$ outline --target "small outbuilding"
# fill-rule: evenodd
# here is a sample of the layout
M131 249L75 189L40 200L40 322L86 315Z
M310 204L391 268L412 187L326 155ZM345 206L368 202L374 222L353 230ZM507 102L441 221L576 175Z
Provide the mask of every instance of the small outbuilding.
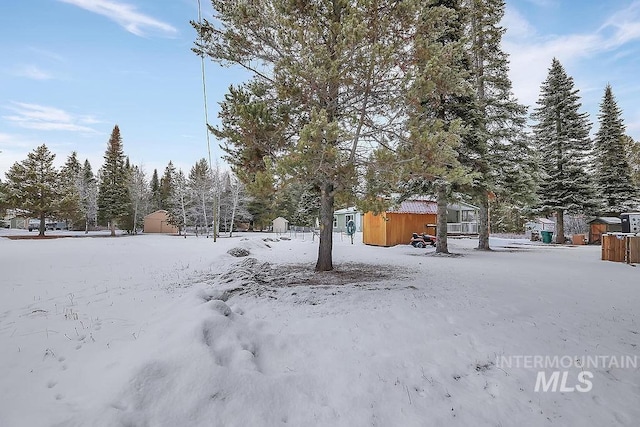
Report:
M364 214L363 237L363 242L368 245L383 246L387 247L402 244L408 244L411 238L412 233L422 233L435 234L436 230L437 216L437 203L433 201L423 200L406 200L400 204L397 208L380 213L376 215L372 212L368 212Z
M27 229L29 224L29 218L25 216L15 216L9 220L10 227L8 228L15 229Z
M621 232L622 230L622 222L620 218L616 217L597 217L592 220L587 222L589 225L589 233L588 244L601 244L602 235L606 233Z
M286 233L288 230L289 221L286 219L282 217L278 217L272 221L273 231L273 232L278 233Z
M143 228L143 233L154 233L171 234L175 234L179 232L179 228L169 222L169 213L165 210L158 210L152 213L151 213L144 217Z

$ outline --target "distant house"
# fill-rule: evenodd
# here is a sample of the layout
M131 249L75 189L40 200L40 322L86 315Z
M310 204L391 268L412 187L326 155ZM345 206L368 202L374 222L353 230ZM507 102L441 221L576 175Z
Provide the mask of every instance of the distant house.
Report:
M478 224L479 208L473 205L463 202L458 202L447 205L447 235L459 235L478 234Z
M153 233L174 234L179 232L179 228L174 225L169 223L169 216L167 210L158 210L152 213L151 213L144 217L143 228L143 233Z
M289 221L282 217L278 217L272 221L273 231L273 232L278 233L285 233L288 231L288 227Z
M620 218L616 217L597 217L592 220L587 222L589 226L589 233L588 244L600 244L602 239L602 234L613 232L622 232L622 222Z
M333 232L347 232L346 227L349 221L354 221L356 227L356 231L362 231L363 218L363 214L354 207L348 207L350 208L341 209L334 212L333 223Z

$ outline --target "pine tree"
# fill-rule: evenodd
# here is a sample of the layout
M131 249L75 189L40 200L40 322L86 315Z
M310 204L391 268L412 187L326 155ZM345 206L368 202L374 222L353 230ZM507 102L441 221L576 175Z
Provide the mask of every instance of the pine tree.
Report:
M586 170L587 158L592 147L589 137L590 125L587 113L578 112L581 106L579 92L574 86L573 79L567 75L563 67L554 57L547 79L542 83L540 95L532 117L536 122L533 127L534 135L538 149L542 156L541 169L542 174L539 193L541 201L540 211L549 213L556 212L556 243L564 243L564 212L574 213L589 212L595 210L593 184Z
M130 197L128 189L128 171L125 166L125 156L123 150L123 145L119 128L116 124L109 139L107 149L104 156L105 161L101 169L98 199L98 218L100 222L104 224L108 223L111 231L111 236L115 236L115 224L128 214L130 206Z
M90 227L97 225L97 209L98 211L97 200L98 192L97 181L93 173L90 162L86 159L81 170L79 183L80 209L83 215L83 219L85 228L85 234L87 234Z
M405 29L402 24L407 12L418 0L411 0L409 5L393 0L337 1L313 0L309 1L271 0L260 2L230 2L223 0L212 0L216 20L194 25L200 34L195 51L225 65L234 64L245 68L277 95L277 101L291 109L291 124L286 128L289 140L282 160L276 165L290 175L311 183L321 199L320 226L320 242L315 270L322 271L332 270L332 222L335 198L338 193L352 191L356 184L356 158L363 141L372 140L373 129L381 126L383 116L395 109L385 100L399 91L391 86L399 81L398 64L406 46ZM243 143L251 144L251 139L242 139Z
M0 181L0 217L4 217L6 209L9 207L8 198L8 191L6 187L6 184L2 182L1 178Z
M538 159L532 145L530 135L520 134L508 143L495 145L489 150L494 161L492 168L494 189L492 195L494 196L491 202L491 229L495 232L521 233L526 222L533 214L533 208L539 204L536 190L538 186Z
M460 3L456 0L432 1L428 6L419 8L413 49L412 68L408 76L410 84L407 94L408 139L400 144L398 151L400 161L405 171L404 195L432 190L436 197L438 205L438 215L436 253L448 253L447 236L447 206L455 187L470 184L477 176L466 166L460 163L458 151L465 131L465 120L469 119L466 108L473 96L465 50L465 42L460 14Z
M60 194L58 187L58 173L53 164L55 154L51 153L44 143L27 155L27 159L14 163L6 174L7 181L6 185L9 202L18 208L26 211L31 215L36 215L40 219L39 236L45 236L45 220L47 216L55 213Z
M595 180L599 198L602 202L601 208L605 214L617 216L621 213L633 209L638 201L638 191L632 181L631 170L625 148L625 127L621 116L622 112L618 107L610 85L607 85L600 107L599 117L599 128L595 136L594 144L595 166Z
M467 134L463 136L461 162L471 167L478 175L472 190L479 207L479 249L489 249L489 195L493 194L504 199L508 198L513 206L530 203L535 189L535 183L532 178L534 164L531 160L533 154L524 134L524 127L526 123L526 107L518 103L512 93L512 87L508 72L508 57L500 45L505 29L499 25L504 15L505 5L504 0L464 0L464 11L466 15L471 59L471 75L475 92L475 103L465 107L469 113L474 111L475 106L479 113L467 120Z
M160 197L160 208L167 211L172 211L173 206L174 194L174 179L176 172L175 166L173 164L170 160L166 167L162 177L160 180L160 187L159 191Z
M631 137L627 135L624 139L624 143L626 156L630 167L631 179L636 189L640 189L640 142L636 141Z
M61 169L59 175L59 188L62 194L57 206L58 217L64 219L69 227L75 226L83 220L80 204L79 180L82 167L77 157L77 153L73 151Z
M162 208L161 200L160 181L158 175L157 169L154 169L150 183L150 190L151 196L150 207L150 211L153 212Z

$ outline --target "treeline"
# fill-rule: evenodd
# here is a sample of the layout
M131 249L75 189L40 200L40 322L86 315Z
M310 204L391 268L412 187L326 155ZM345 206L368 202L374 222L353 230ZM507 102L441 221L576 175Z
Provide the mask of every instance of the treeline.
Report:
M193 166L187 175L170 161L160 178L156 170L148 177L142 165L132 165L124 153L120 128L116 125L111 134L104 157L104 163L95 174L89 161L80 162L77 153L73 152L59 170L53 166L55 156L44 144L34 149L25 160L15 163L6 174L6 182L0 182L0 210L15 209L24 214L40 219L40 234L44 236L45 220L54 219L67 222L70 228L87 231L97 226L109 226L114 234L116 226L131 233L135 233L142 228L144 216L159 209L169 211L170 221L182 231L191 227L204 233L210 232L215 218L217 231L232 231L236 222L250 223L252 218L247 209L248 200L242 183L230 171L221 171L219 167L211 168L206 160L202 159Z
M331 228L334 208L356 203L363 210L383 211L392 204L418 193L436 196L439 205L437 252L447 252L446 205L464 195L480 208L479 249L489 249L489 231L521 231L526 217L556 214L561 232L564 213L615 213L637 204L638 144L626 136L622 120L612 95L605 96L595 142L589 138L591 125L582 111L578 91L558 60L553 61L532 116L513 94L507 54L502 51L501 42L505 29L499 25L506 9L504 0L356 0L291 2L287 0L236 3L212 0L215 19L192 23L197 33L194 51L224 66L236 65L252 73L249 81L230 87L221 104L221 125L211 130L223 142L228 162L253 196L264 201L302 181L306 187L305 197L319 206L320 246L316 270L333 269Z

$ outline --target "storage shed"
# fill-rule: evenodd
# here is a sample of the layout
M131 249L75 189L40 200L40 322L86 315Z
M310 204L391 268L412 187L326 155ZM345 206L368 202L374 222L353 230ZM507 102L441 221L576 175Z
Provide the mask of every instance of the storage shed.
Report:
M288 227L289 221L286 219L282 217L278 217L272 221L273 228L273 232L278 233L285 233L288 231Z
M368 245L383 246L387 247L402 244L408 244L411 238L412 232L434 234L436 233L437 211L437 203L433 201L419 200L408 200L401 203L401 205L395 209L382 213L376 215L372 212L365 213L363 221L363 242Z
M179 231L178 227L174 225L169 223L169 216L167 210L158 210L152 213L151 213L144 217L143 228L143 233L158 233L171 234L178 233Z
M606 233L621 232L622 230L622 223L620 218L616 217L597 217L592 220L587 222L589 225L589 233L588 244L601 244L602 237L601 236Z

